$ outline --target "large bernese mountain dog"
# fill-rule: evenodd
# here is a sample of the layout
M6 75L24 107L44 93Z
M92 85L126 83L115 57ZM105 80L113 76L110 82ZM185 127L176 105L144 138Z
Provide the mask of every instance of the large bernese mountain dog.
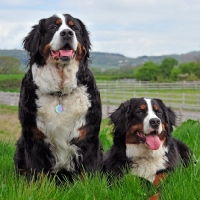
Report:
M122 175L127 169L131 171L131 173L151 182L156 186L160 184L161 180L165 177L168 171L174 170L176 166L180 165L187 166L189 162L191 153L188 147L180 141L172 137L173 126L175 126L176 116L174 112L170 108L165 106L161 99L133 98L121 104L118 109L111 114L110 118L113 125L113 145L109 151L105 155L103 163L103 171L109 173L110 178Z
M22 128L22 132L21 136L17 142L17 146L14 158L15 167L18 172L32 174L45 173L56 174L62 176L64 175L71 180L75 174L80 174L84 171L92 171L97 169L98 165L102 158L102 150L99 138L99 133L102 114L101 107L100 94L98 90L92 73L88 67L90 59L90 49L91 45L88 32L82 21L67 14L57 14L48 18L40 20L38 24L34 26L23 42L24 48L28 53L29 57L28 70L22 81L20 94L19 107L19 118Z

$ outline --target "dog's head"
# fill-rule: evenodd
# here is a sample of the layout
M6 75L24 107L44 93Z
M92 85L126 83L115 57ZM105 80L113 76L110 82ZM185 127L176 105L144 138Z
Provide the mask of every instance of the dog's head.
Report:
M116 111L112 113L110 117L111 121L114 125L113 131L114 137L114 142L117 141L117 138L124 138L126 144L138 144L143 143L147 145L150 149L154 150L158 149L160 145L160 141L167 142L166 140L171 134L173 130L173 126L175 126L176 116L174 112L170 108L165 106L161 99L156 99L133 98L123 103L122 103Z
M66 64L70 62L74 59L80 61L83 57L88 60L89 56L89 52L91 44L89 39L89 35L84 24L79 19L75 18L68 14L56 14L49 18L41 19L38 24L32 27L33 29L23 41L24 49L28 51L30 58L29 64L32 66L35 62L39 66L45 65L48 61L56 63Z

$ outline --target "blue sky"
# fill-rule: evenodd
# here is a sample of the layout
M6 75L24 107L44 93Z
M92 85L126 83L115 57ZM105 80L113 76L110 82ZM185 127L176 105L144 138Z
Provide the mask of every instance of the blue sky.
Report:
M155 55L172 54L174 53L179 54L186 53L191 51L200 50L200 4L199 0L127 0L120 1L114 0L71 0L73 1L59 0L55 1L49 0L1 0L0 7L0 49L22 49L22 40L28 33L33 25L37 24L40 19L49 17L57 13L67 13L82 20L88 29L92 43L92 50L101 52L118 53L122 54L128 57L136 57L146 55L152 56Z

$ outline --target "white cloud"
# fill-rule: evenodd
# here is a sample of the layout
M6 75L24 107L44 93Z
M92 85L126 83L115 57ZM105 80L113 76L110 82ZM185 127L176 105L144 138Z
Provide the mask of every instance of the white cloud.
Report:
M45 18L57 13L68 13L82 20L86 25L90 33L93 46L93 51L120 53L130 57L135 57L145 55L155 55L177 53L185 53L194 50L199 50L200 20L200 6L199 1L195 0L133 0L125 0L121 1L107 0L75 0L67 2L63 0L58 1L48 0L39 1L39 0L32 1L28 0L4 0L1 2L0 15L0 39L1 49L22 48L21 43L23 39L28 33L33 25L37 23L41 18Z

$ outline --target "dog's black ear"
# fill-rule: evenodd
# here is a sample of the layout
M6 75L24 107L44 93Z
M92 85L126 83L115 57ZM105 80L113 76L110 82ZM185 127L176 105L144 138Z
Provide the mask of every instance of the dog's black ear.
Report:
M32 30L29 33L24 39L23 42L23 46L24 48L28 53L30 57L30 63L32 59L33 61L34 59L34 58L38 53L39 55L39 48L41 40L42 32L42 24L44 23L45 19L41 19L43 20L40 20L38 25L36 25L32 26Z
M168 131L170 134L173 130L173 126L176 126L176 121L177 117L175 113L170 107L166 107L166 115L168 122Z
M119 136L126 132L127 129L128 119L130 108L131 104L130 106L130 101L125 101L127 102L121 103L121 104L110 116L110 122L113 123L114 127L113 128L113 132L115 136Z
M79 23L81 27L81 31L80 32L82 36L82 43L84 44L81 44L85 47L85 51L87 52L84 52L87 58L91 57L90 56L90 52L89 52L91 49L91 44L89 36L89 32L88 32L86 27L82 21L80 19L76 18L76 19Z
M166 106L163 102L162 100L158 99L155 100L160 104L161 109L162 107L163 109L163 116L165 120L165 121L167 124L168 134L170 134L173 130L173 126L176 126L176 121L177 117L175 113L171 108Z

